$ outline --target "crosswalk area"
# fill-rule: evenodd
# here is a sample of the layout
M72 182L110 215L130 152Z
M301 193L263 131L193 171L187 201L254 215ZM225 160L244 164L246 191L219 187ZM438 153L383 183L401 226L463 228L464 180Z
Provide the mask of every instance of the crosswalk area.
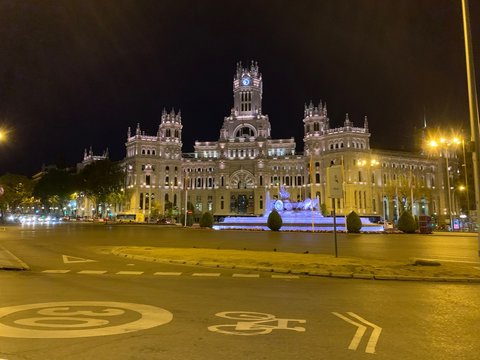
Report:
M248 273L243 273L223 274L219 272L196 272L192 273L174 272L156 272L150 273L142 271L122 271L92 270L83 270L59 269L47 269L47 270L40 271L45 274L65 274L96 275L110 275L133 276L148 275L160 277L168 277L187 276L209 278L229 277L236 278L255 278L268 277L274 279L299 279L300 275L280 274L262 274L256 273L252 274Z

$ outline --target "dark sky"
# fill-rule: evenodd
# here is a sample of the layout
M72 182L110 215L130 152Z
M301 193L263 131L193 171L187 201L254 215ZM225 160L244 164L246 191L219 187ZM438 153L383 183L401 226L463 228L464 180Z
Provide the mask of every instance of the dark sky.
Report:
M258 61L264 82L263 112L270 116L273 138L295 138L300 152L303 145L303 107L305 102L323 100L327 102L331 126L341 126L347 112L355 125L362 126L365 114L369 120L372 147L390 149L411 149L413 128L421 126L425 111L429 125L469 129L461 4L461 0L364 0L262 1L106 0L56 1L0 0L0 126L10 129L9 142L0 146L0 173L11 172L31 175L40 170L42 164L52 164L63 157L70 166L82 159L84 148L93 147L95 153L100 153L108 146L112 160L124 158L127 128L140 122L146 132L155 135L163 107L182 109L184 152L192 152L194 140L217 140L223 117L229 114L232 103L232 79L237 61ZM478 80L480 62L480 0L469 0Z

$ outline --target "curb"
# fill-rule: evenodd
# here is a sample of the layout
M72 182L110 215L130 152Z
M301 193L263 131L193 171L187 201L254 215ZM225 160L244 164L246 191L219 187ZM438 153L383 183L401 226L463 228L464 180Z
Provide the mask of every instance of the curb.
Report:
M30 270L29 266L1 245L0 246L0 270L12 270L21 271Z
M255 266L244 266L227 265L212 262L204 263L197 261L176 260L162 259L138 255L133 255L124 253L119 249L115 249L110 252L114 255L134 260L146 261L178 265L198 266L244 270L247 270L285 274L289 273L308 276L336 278L343 279L377 280L382 281L413 281L454 283L452 282L467 283L475 283L480 284L480 278L456 277L438 277L418 276L379 274L357 273L348 273L321 271L301 271L294 269L279 269Z

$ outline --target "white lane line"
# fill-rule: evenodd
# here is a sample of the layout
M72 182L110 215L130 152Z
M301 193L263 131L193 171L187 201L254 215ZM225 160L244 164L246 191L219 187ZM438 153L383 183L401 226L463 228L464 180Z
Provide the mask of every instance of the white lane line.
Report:
M232 277L245 278L258 278L261 276L258 274L243 274L239 273L237 274L233 274Z
M218 273L193 273L192 276L196 276L211 277L218 277L222 274Z
M297 275L273 275L270 277L274 278L279 279L297 279L301 278Z
M108 272L104 270L83 270L76 273L79 274L104 274Z
M115 274L119 275L140 275L144 273L143 271L120 271Z
M45 273L49 273L56 274L54 273L61 274L62 274L70 272L72 270L45 270L41 272Z
M181 272L156 272L152 275L167 276L179 276L183 273Z

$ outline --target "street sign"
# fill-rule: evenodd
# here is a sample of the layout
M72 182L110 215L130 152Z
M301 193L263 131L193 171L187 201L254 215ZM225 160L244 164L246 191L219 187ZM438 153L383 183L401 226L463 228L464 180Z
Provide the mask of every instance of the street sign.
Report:
M343 198L343 173L341 165L335 165L327 168L327 187L328 191L327 193L329 198L339 199Z

